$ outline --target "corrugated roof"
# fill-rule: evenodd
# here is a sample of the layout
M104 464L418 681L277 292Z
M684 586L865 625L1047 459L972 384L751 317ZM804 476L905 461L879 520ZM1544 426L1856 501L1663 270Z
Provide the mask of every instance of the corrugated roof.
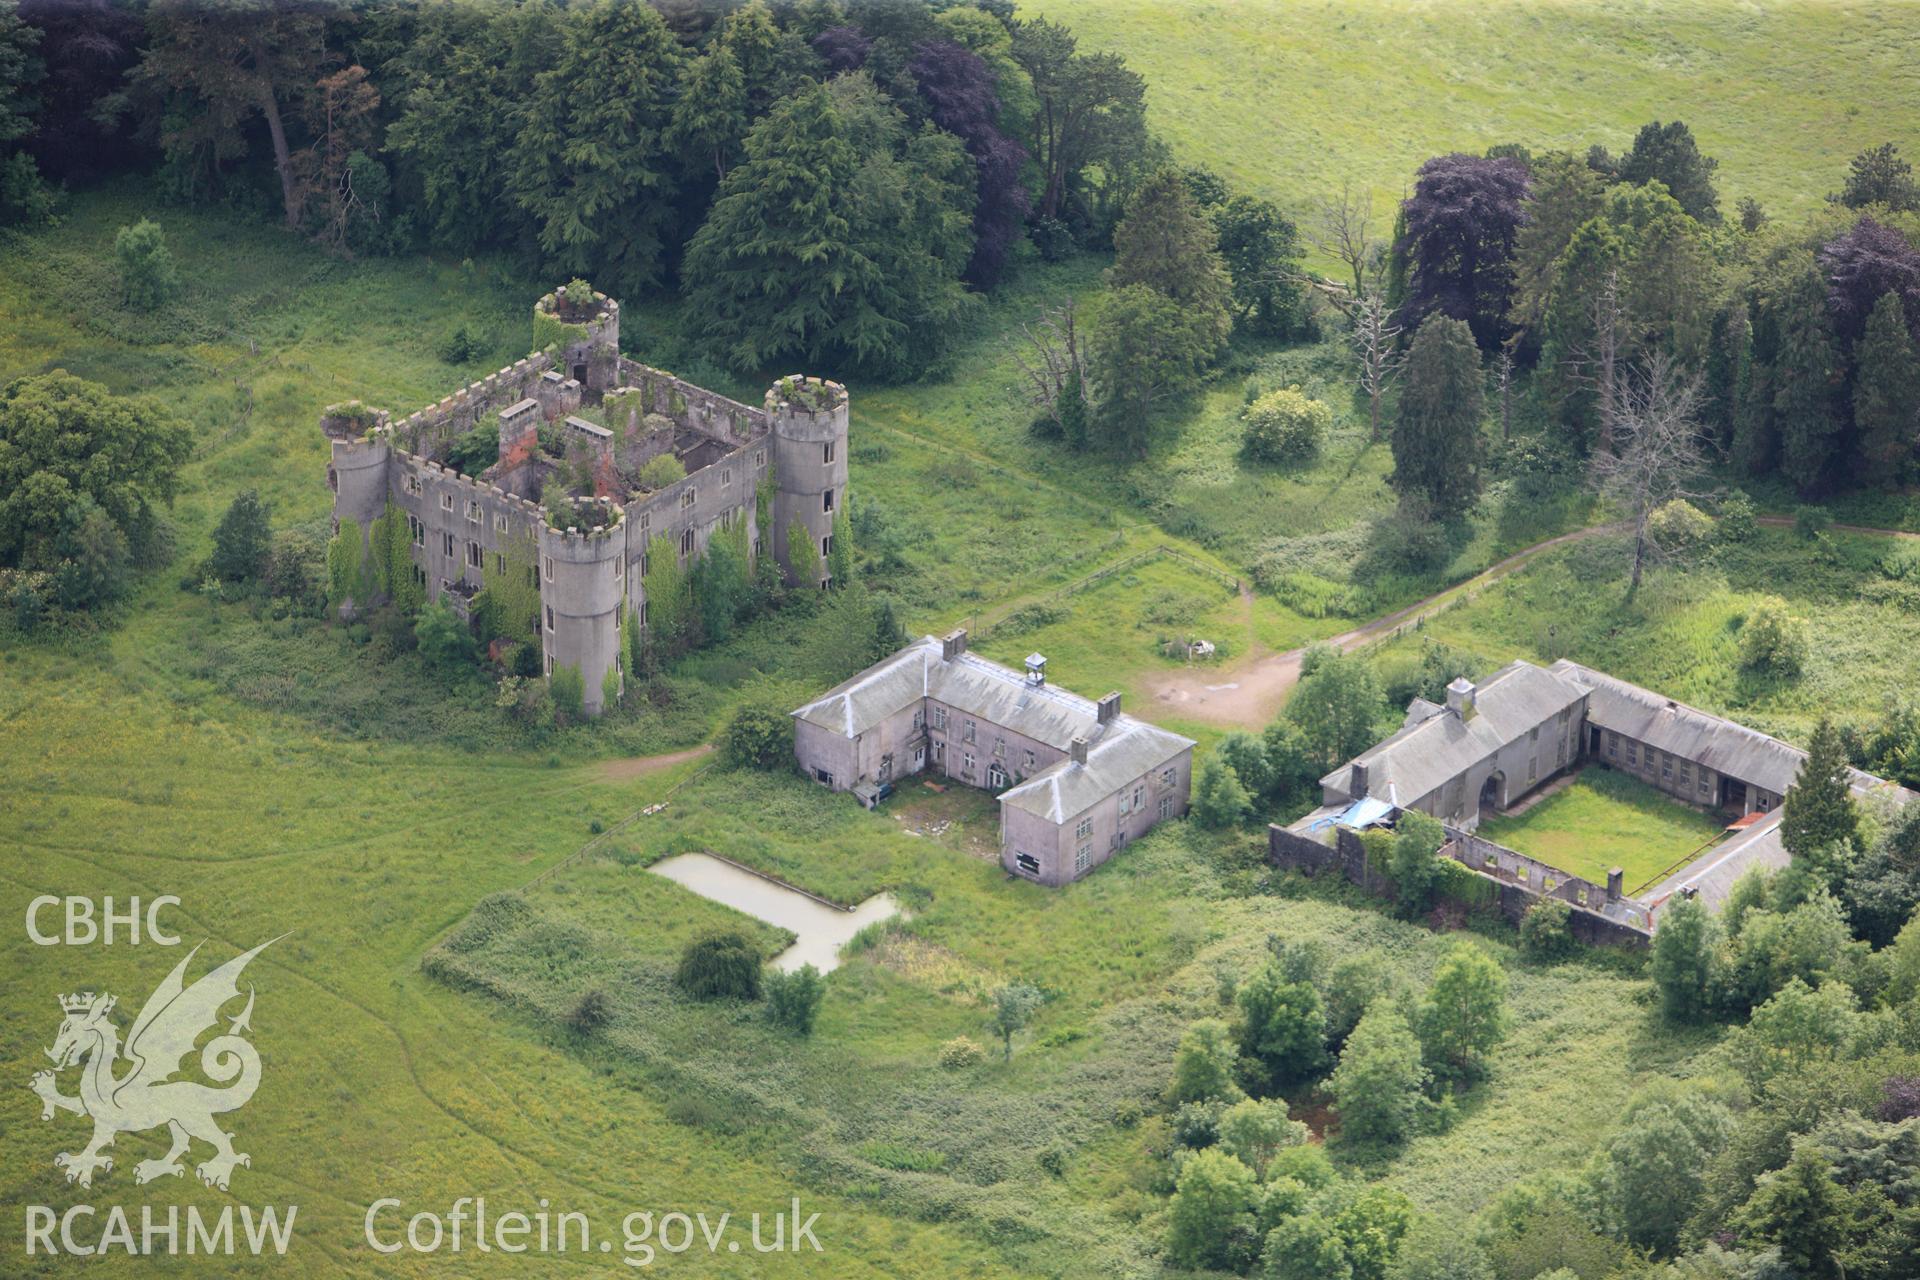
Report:
M1083 766L1066 759L1000 795L1002 800L1060 823L1194 746L1194 741L1123 714L1100 726L1095 702L1052 684L1034 685L1022 673L968 652L943 660L941 640L927 635L791 713L796 717L847 738L858 736L922 699L933 698L981 720L1069 752L1074 737L1089 739L1088 761Z
M1372 796L1390 797L1398 804L1414 803L1533 728L1580 702L1586 691L1533 664L1518 659L1480 681L1475 690L1475 714L1465 720L1454 714L1427 714L1411 723L1324 778L1321 784L1346 794L1354 762L1367 766L1367 791Z

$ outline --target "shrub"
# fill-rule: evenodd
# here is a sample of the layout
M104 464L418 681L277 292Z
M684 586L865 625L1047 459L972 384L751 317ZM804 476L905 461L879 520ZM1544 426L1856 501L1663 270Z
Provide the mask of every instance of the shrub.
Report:
M664 453L651 458L639 468L636 477L642 486L650 490L663 489L685 478L687 472L683 463L672 454Z
M795 971L770 973L766 980L768 1014L774 1024L803 1036L810 1035L826 990L824 977L813 964L805 964Z
M1829 531L1834 523L1831 513L1823 507L1808 505L1804 505L1796 509L1794 529L1804 539L1812 540Z
M984 1059L984 1050L977 1042L964 1035L946 1041L940 1048L938 1058L939 1065L944 1069L953 1070L965 1069L976 1065Z
M675 975L676 985L697 999L755 999L760 995L762 957L750 939L735 930L707 934L691 942L684 950Z
M1519 942L1522 953L1535 960L1550 960L1562 958L1571 951L1573 943L1570 927L1571 908L1565 901L1555 898L1542 898L1529 908L1521 922Z
M472 656L472 639L467 627L443 599L424 606L414 623L414 632L420 654L430 666L443 671L451 670Z
M177 290L178 278L162 227L150 220L144 219L132 225L120 228L115 238L114 251L119 268L122 296L127 305L141 311L151 311L165 303Z
M1714 531L1713 520L1684 499L1675 499L1649 513L1648 532L1655 544L1668 554L1683 554L1698 550L1710 540Z
M550 680L550 691L557 712L571 719L580 719L584 713L584 681L582 673L577 666L556 665Z
M612 1008L610 999L602 989L594 988L582 994L566 1018L567 1024L578 1033L589 1034L598 1030L611 1020Z
M1807 625L1803 619L1793 616L1784 600L1774 595L1762 598L1745 620L1740 637L1740 660L1742 669L1759 674L1791 679L1803 671L1809 648Z
M208 566L216 576L226 581L251 581L264 574L271 549L270 507L261 501L256 489L245 489L235 496L214 531L214 549Z
M765 703L750 703L737 708L723 732L720 751L729 765L739 768L773 769L783 767L793 759L793 724L790 715L781 707Z
M1243 443L1243 454L1256 461L1286 463L1308 459L1317 454L1332 426L1332 410L1326 403L1306 397L1296 385L1270 392L1257 398L1243 413L1246 427Z
M465 322L461 322L443 340L438 355L443 362L456 365L465 364L476 359L487 350L484 343Z
M1222 1099L1236 1101L1244 1095L1232 1076L1237 1055L1228 1024L1218 1019L1202 1019L1187 1027L1178 1046L1167 1100L1173 1105Z
M1202 764L1194 786L1192 813L1196 822L1208 828L1223 828L1242 822L1251 812L1253 800L1231 765L1215 754L1207 758Z
M1745 492L1735 489L1721 502L1716 530L1717 537L1723 542L1736 543L1750 541L1756 533L1755 504Z

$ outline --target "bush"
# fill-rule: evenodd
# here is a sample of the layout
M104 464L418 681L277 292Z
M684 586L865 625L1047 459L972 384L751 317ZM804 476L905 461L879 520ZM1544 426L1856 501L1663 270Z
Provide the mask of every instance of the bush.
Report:
M737 708L723 732L720 749L726 762L736 768L750 767L769 770L783 767L792 761L794 733L792 719L787 711L775 705L750 703Z
M443 599L423 607L414 623L414 632L420 654L430 666L443 671L451 670L468 659L472 652L472 639L467 627Z
M1522 920L1519 933L1520 949L1527 957L1538 960L1552 960L1562 958L1571 952L1573 943L1570 927L1571 909L1568 903L1556 898L1542 898L1529 908Z
M648 460L638 470L636 478L643 487L650 490L663 489L685 478L687 472L683 463L672 454L662 453Z
M576 721L584 715L584 678L578 666L556 665L549 682L551 695L557 712Z
M242 582L256 580L265 572L271 550L270 507L261 501L256 490L246 489L235 496L214 531L214 548L209 564L211 571L223 581Z
M984 1059L983 1047L964 1034L947 1041L940 1047L938 1059L940 1067L950 1070L965 1069L976 1065Z
M1331 428L1333 411L1325 402L1308 398L1296 385L1270 392L1257 398L1243 413L1246 426L1242 449L1247 457L1256 461L1283 463L1307 460L1318 452Z
M1740 660L1742 669L1759 674L1788 679L1798 676L1804 669L1809 647L1807 624L1803 619L1793 616L1784 600L1775 596L1763 597L1746 619L1740 634Z
M1721 502L1716 530L1716 534L1721 541L1729 543L1740 543L1751 541L1757 530L1755 505L1749 496L1742 491L1735 489Z
M1831 513L1823 507L1807 505L1796 509L1794 529L1804 539L1812 540L1829 531L1834 523Z
M115 238L114 251L119 268L122 296L125 304L137 310L151 311L165 303L177 290L178 278L162 227L150 220L144 219L132 225L120 228Z
M595 988L584 992L566 1018L567 1024L576 1031L586 1035L598 1030L611 1020L612 1008L610 999L602 989Z
M1714 520L1683 499L1674 499L1650 513L1647 529L1655 545L1670 554L1684 554L1696 551L1707 544L1714 534Z
M803 1036L810 1035L826 990L824 977L813 964L806 964L792 972L774 972L766 978L768 1014L774 1024Z
M675 975L676 985L697 999L756 999L760 996L762 956L749 938L735 931L722 931L705 935L691 942L684 950Z
M443 341L438 353L441 360L447 363L458 365L474 361L485 353L486 345L469 327L466 323L462 322L451 331Z

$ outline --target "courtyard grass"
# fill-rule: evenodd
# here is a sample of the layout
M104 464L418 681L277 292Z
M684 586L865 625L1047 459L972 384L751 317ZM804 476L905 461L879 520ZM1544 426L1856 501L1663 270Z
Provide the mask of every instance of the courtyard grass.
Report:
M1624 870L1624 891L1630 895L1720 835L1725 824L1712 815L1668 797L1655 788L1628 775L1594 765L1581 771L1568 785L1516 816L1497 816L1482 823L1479 835L1591 882L1604 886L1610 867Z
M1920 83L1908 73L1920 44L1920 14L1892 0L1637 1L1610 5L1557 2L1518 6L1498 0L1332 0L1283 6L1228 0L1029 0L1020 10L1068 23L1083 48L1118 51L1147 79L1149 125L1169 141L1181 163L1209 165L1236 186L1277 201L1300 217L1348 181L1373 195L1374 235L1389 236L1396 202L1429 156L1507 143L1584 153L1593 143L1624 152L1639 127L1655 119L1687 121L1705 154L1716 157L1723 213L1741 196L1756 196L1775 217L1807 212L1839 186L1851 156L1890 137L1886 122L1920 115Z

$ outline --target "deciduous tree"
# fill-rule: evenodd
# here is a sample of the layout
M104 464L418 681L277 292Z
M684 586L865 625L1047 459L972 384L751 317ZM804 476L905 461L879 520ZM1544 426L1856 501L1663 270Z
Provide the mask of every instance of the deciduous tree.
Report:
M1359 1143L1395 1143L1412 1134L1429 1074L1422 1063L1419 1043L1400 1014L1384 1002L1375 1002L1354 1029L1328 1082L1342 1126L1342 1134Z
M1427 1061L1436 1074L1467 1080L1483 1069L1486 1057L1504 1038L1508 1021L1505 1010L1506 976L1498 964L1482 947L1470 942L1456 943L1435 971L1434 980L1420 1006L1418 1029Z
M1712 180L1718 161L1701 153L1688 127L1678 119L1664 124L1657 120L1641 127L1629 152L1620 161L1620 179L1638 185L1657 180L1664 184L1688 215L1702 223L1719 223L1718 196Z
M1511 158L1492 159L1457 153L1428 160L1420 168L1413 193L1402 205L1406 223L1394 250L1409 265L1405 312L1408 323L1417 325L1436 313L1467 323L1480 347L1491 350L1507 337L1512 299L1512 258L1517 234L1525 219L1529 179L1527 166Z

